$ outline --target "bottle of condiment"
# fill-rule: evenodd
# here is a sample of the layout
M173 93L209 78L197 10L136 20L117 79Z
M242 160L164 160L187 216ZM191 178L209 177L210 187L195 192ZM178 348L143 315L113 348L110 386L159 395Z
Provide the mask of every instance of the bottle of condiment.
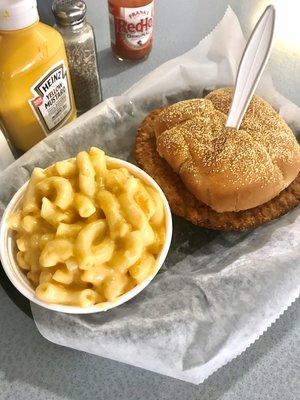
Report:
M119 60L138 60L143 59L148 56L152 48L153 34L154 0L108 0L111 43L112 50Z
M98 104L102 99L100 81L98 71L96 46L93 28L86 21L86 6L83 0L54 0L52 8L56 21L55 27L59 30L63 37L67 53L72 84L74 92L76 107L79 114L81 114Z
M36 0L0 0L0 118L12 141L18 149L25 151L56 129L76 118L76 110L69 76L67 60L63 41L61 35L53 28L39 22Z

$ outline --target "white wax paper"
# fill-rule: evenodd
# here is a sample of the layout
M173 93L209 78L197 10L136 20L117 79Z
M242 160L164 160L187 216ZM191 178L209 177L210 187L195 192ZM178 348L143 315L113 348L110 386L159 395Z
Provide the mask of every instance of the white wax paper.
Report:
M300 281L299 267L300 253L300 216L298 208L281 218L251 232L235 233L214 232L196 227L180 218L174 217L174 231L172 245L166 261L159 274L143 292L129 302L110 311L85 316L64 314L50 311L32 304L33 315L38 328L43 336L56 343L126 363L197 384L201 382L217 369L237 356L259 337L299 295ZM120 97L109 99L64 128L53 134L19 159L0 175L0 207L2 211L14 193L28 178L34 166L46 166L55 161L73 156L79 151L94 145L102 147L108 154L132 161L132 151L137 127L150 110L182 99L201 96L204 88L214 86L233 85L237 68L245 42L238 20L230 7L221 22L198 46L182 56L168 62L149 74ZM277 108L296 133L300 131L300 110L274 89L270 76L266 73L257 92Z

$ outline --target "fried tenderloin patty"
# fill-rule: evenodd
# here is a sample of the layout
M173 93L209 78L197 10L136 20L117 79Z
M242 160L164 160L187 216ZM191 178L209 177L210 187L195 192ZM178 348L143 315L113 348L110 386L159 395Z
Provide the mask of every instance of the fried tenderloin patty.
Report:
M277 196L270 201L266 203L251 209L237 212L228 212L218 213L198 199L186 189L178 175L174 172L166 161L160 157L156 150L156 139L154 131L154 122L161 109L157 109L150 113L145 119L139 128L137 134L135 148L135 155L138 165L157 181L164 192L169 202L171 209L175 214L188 220L194 224L203 227L218 230L244 230L254 228L266 222L270 221L279 217L298 205L300 201L300 173L297 177L290 185Z

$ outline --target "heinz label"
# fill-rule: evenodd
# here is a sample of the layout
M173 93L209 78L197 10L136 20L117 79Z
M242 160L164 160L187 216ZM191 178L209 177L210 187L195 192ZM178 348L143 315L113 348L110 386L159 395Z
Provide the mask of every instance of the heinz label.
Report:
M62 60L50 69L31 87L31 91L34 97L28 101L45 133L48 134L64 123L68 117L72 109L72 105L70 95L69 84L67 74L67 69L63 60Z
M115 44L118 39L123 41L123 43L132 49L138 49L143 47L148 44L152 37L153 31L153 23L154 1L153 1L147 5L133 8L121 7L119 9L118 15L113 15L110 10L111 38L113 44Z

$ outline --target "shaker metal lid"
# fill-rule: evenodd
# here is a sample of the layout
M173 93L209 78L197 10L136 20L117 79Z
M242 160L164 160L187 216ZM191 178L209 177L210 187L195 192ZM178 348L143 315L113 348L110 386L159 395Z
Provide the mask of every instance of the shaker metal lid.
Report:
M74 25L79 23L83 21L85 17L86 11L86 3L82 0L54 0L52 6L52 11L58 24L63 25Z

